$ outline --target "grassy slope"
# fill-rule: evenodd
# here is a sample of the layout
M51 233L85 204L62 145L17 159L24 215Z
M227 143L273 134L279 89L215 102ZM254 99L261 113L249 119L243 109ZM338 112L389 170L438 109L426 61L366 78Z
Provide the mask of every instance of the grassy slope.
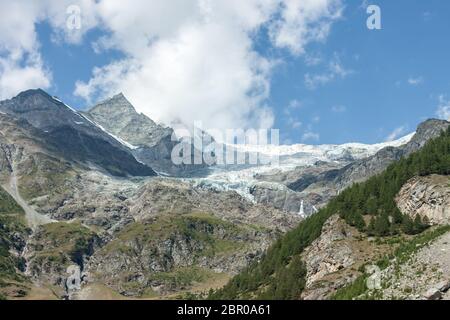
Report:
M88 254L89 248L95 237L95 233L90 230L79 223L75 222L74 223L59 222L43 225L37 236L40 246L35 249L34 263L42 264L46 261L54 263L59 263L63 268L69 264L80 263L84 254Z
M450 231L450 226L442 226L423 233L415 237L411 240L405 243L403 243L395 250L393 254L388 255L376 262L376 265L382 270L386 268L390 265L391 261L395 261L398 266L408 261L412 255L425 246L429 244L441 236ZM366 285L367 279L370 275L364 272L361 276L356 279L353 283L338 290L330 299L334 300L373 299L377 299L376 292L373 294L369 293Z
M182 215L174 214L165 214L149 221L141 221L130 224L117 234L116 238L104 246L96 255L107 257L118 252L133 258L136 254L136 245L140 248L153 248L157 257L164 258L162 252L157 253L159 247L170 239L185 239L194 245L193 250L190 254L193 258L193 264L188 267L176 267L166 272L155 272L146 274L147 280L165 283L166 287L173 288L175 292L182 288L206 287L207 283L217 283L227 275L213 272L207 268L199 267L196 263L204 258L209 259L229 256L246 249L245 234L251 235L255 233L255 227L248 225L236 225L220 219L208 213L195 212ZM122 282L121 286L133 288L135 286L139 287L143 284L130 282L126 284ZM145 297L153 296L151 292L142 294Z
M26 280L17 269L20 269L23 262L22 260L12 255L10 252L14 247L15 243L14 234L19 234L22 236L26 236L29 231L26 226L23 209L14 201L15 200L0 187L0 297L6 298L2 292L13 284L19 284L25 282Z

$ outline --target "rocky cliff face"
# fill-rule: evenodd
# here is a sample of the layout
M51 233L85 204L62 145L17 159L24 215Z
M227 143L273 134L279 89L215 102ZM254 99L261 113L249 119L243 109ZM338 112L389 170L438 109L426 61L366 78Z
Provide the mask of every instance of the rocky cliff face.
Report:
M59 152L48 143L44 134L39 130L33 127L27 122L23 120L17 120L9 116L0 114L0 179L2 185L9 184L13 176L18 180L18 187L23 197L27 199L61 190L66 189L66 182L75 175L77 165L63 158Z
M430 176L413 178L405 184L399 193L396 199L397 205L402 213L414 218L418 215L428 220L431 224L435 225L439 224L443 225L450 224L450 177L446 176L432 175Z
M94 275L93 281L105 283L124 295L139 296L147 294L151 291L161 295L176 292L190 287L195 283L207 282L216 275L225 274L235 274L247 266L249 262L260 257L273 238L270 232L247 225L236 225L203 213L195 213L186 215L168 214L128 225L110 242L94 254L87 267L87 271Z
M168 140L173 130L159 126L136 112L123 96L118 96L98 106L85 115L72 110L61 102L39 90L26 92L11 100L0 103L0 130L0 183L4 188L0 190L0 291L10 296L22 296L37 288L47 288L53 298L76 298L80 289L99 284L118 294L135 297L164 297L197 288L201 292L217 285L217 281L229 278L260 258L269 245L283 233L295 226L301 219L298 214L302 199L307 213L329 200L341 186L376 172L400 156L422 146L424 142L437 134L446 122L427 122L419 128L417 137L404 148L388 148L364 161L348 164L352 159L345 153L340 163L317 163L313 166L298 168L288 173L259 176L250 192L255 201L230 190L219 190L185 179L140 176L154 174L149 167L142 164L133 157L150 160L165 169L173 144ZM336 215L324 225L321 236L306 249L304 254L307 270L307 287L303 298L323 299L355 279L361 266L387 252L390 245L377 243L347 225ZM397 200L401 210L410 215L421 214L436 223L448 223L448 178L433 176L413 179L401 190ZM30 224L29 214L45 218L38 225ZM185 168L171 167L173 173L185 172ZM18 198L15 209L8 204ZM278 188L281 183L291 187Z
M450 126L450 122L443 120L439 120L431 119L420 124L413 138L407 144L397 147L388 147L381 150L374 155L364 159L355 161L336 171L335 169L321 174L321 175L307 181L302 177L298 180L288 185L295 191L303 190L308 192L315 189L320 188L328 193L335 194L356 182L361 182L385 170L389 165L403 157L407 156L423 147L429 140L437 137Z
M416 244L416 252L405 258L391 260L387 267L373 275L382 286L368 290L368 294L370 294L378 299L401 300L450 300L450 249L448 244L450 241L450 232L447 232L439 237L427 242L420 244Z
M363 181L374 175L378 174L387 168L392 163L403 157L406 157L412 153L420 149L430 140L437 137L450 126L450 121L431 119L424 122L419 125L415 135L413 137L407 144L399 147L389 147L382 150L373 156L353 163L342 169L333 182L339 190L347 187L354 183Z
M86 165L93 164L113 175L124 176L130 175L135 176L151 176L156 174L150 167L138 162L130 152L125 142L106 132L103 128L69 107L56 98L52 97L41 90L28 90L11 99L0 102L0 110L14 119L29 124L48 147L52 148L54 153L57 153L69 161L82 163Z
M340 220L338 216L333 216L323 225L321 236L315 241L311 245L304 253L304 258L307 264L307 287L311 287L312 284L327 275L348 267L354 264L355 260L354 256L355 254L349 244L345 243L345 240L352 238L352 229Z
M87 112L85 114L101 125L111 133L135 146L140 146L153 147L158 144L167 137L172 135L173 130L159 125L144 115L137 112L123 94L119 94L109 99L104 101L95 106Z
M300 221L300 217L287 214L279 210L260 204L255 204L233 191L229 191L221 192L209 189L199 188L188 182L182 182L172 179L157 179L152 182L145 185L137 191L132 200L133 205L130 206L130 211L136 220L141 220L168 212L176 213L197 212L207 212L212 214L217 217L237 224L242 223L250 224L276 231L286 232Z
M307 267L306 288L302 295L302 299L330 299L338 290L358 281L363 281L355 291L359 293L352 298L361 299L438 299L449 299L448 291L450 284L448 273L450 266L450 248L448 244L449 233L448 228L449 222L448 217L450 181L448 176L431 175L423 177L415 177L405 184L396 199L399 210L413 218L417 215L427 218L433 224L444 225L437 240L434 235L438 227L433 227L424 234L413 237L409 236L389 237L385 239L374 239L360 232L335 215L328 219L324 225L320 236L303 252L302 257ZM396 253L400 245L410 243L408 251L404 249L400 255ZM361 279L362 274L367 275Z
M321 235L303 252L302 257L306 264L307 269L306 284L305 290L302 294L302 299L309 300L318 300L329 299L337 290L350 284L358 277L360 268L366 264L370 264L371 261L375 261L391 249L388 245L381 243L377 243L356 229L350 226L337 215L332 215L323 226Z
M26 261L26 267L25 274L31 278L35 283L45 286L53 286L55 294L60 298L66 298L69 290L67 280L70 275L69 268L74 266L81 271L85 271L85 264L94 251L95 247L100 245L100 240L94 232L78 223L52 223L41 226L29 239L23 255Z
M131 151L136 158L153 168L157 171L166 175L179 176L184 176L203 169L207 169L205 165L176 165L172 162L171 157L172 151L176 145L182 142L175 135L173 129L159 125L142 113L138 113L128 100L121 93L112 98L104 101L94 107L84 114L89 118L97 123L116 136L131 144ZM196 152L193 148L192 152Z

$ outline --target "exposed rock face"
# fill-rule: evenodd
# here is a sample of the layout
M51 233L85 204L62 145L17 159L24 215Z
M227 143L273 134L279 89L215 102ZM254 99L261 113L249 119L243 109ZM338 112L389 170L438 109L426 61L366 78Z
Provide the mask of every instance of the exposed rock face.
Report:
M421 123L418 127L415 135L408 144L403 147L404 156L407 156L416 151L420 149L430 140L437 137L450 126L450 122L448 121L435 119L431 119Z
M397 244L386 241L375 241L347 224L336 215L327 220L322 229L321 235L308 247L304 250L302 257L307 267L306 288L302 295L302 299L326 299L331 297L336 290L353 282L360 274L361 267L373 264L381 258L391 255L396 249ZM368 288L368 295L380 299L450 299L449 289L450 285L450 251L449 240L450 232L446 234L436 241L419 248L418 252L414 254L406 260L400 262L396 259L391 260L389 267L382 271L374 265L375 279L379 281L375 290ZM418 214L429 219L431 223L449 225L448 217L450 186L450 180L448 176L431 175L430 176L413 178L405 184L396 199L397 204L403 213L414 217ZM401 242L411 240L405 238ZM366 268L366 274L370 274ZM367 281L372 280L370 276Z
M137 112L123 94L118 94L110 99L103 101L88 111L86 115L91 117L106 129L115 135L122 138L126 141L135 146L143 146L152 147L158 144L167 137L172 135L173 130L159 125L144 115Z
M318 161L314 165L303 167L301 166L289 171L275 170L262 174L258 174L254 177L258 182L254 183L249 190L255 201L262 204L272 206L280 210L294 214L299 214L302 200L304 203L304 215L308 216L314 213L324 205L331 198L336 195L336 191L329 188L323 187L322 180L327 181L334 179L335 175L346 163L339 162L331 163Z
M402 264L398 265L395 261L380 274L382 281L386 284L381 291L381 299L388 299L419 300L450 300L450 233L449 231L437 240L419 249L409 260Z
M403 214L408 215L413 218L417 215L419 215L423 218L425 217L429 220L431 224L450 224L450 177L448 176L430 175L432 176L420 177L416 177L407 182L403 187L396 198L397 205Z
M126 98L121 93L112 98L104 101L91 109L85 115L118 137L128 142L134 146L131 151L136 158L158 171L167 175L180 176L187 175L202 169L206 169L206 165L176 165L172 162L171 155L175 146L181 142L175 135L173 129L159 125L142 113L138 113Z
M392 252L392 247L386 243L378 243L349 225L337 215L333 215L326 222L323 227L321 235L309 246L305 250L302 254L302 258L306 265L307 271L306 282L306 286L301 298L305 300L318 300L329 299L337 290L350 284L357 279L360 274L359 270L365 265L372 264L385 255Z
M88 270L97 275L94 280L107 284L124 295L140 295L150 288L160 294L174 292L188 287L194 282L204 281L202 274L212 273L221 274L236 274L248 265L252 261L260 257L273 238L270 232L257 230L245 225L235 225L206 214L197 213L185 215L170 214L131 224L117 234L117 237L96 253L89 262Z
M96 234L80 224L76 223L52 223L40 227L31 237L28 242L24 255L27 261L27 268L25 273L38 283L55 286L58 288L56 294L63 298L67 291L67 280L70 275L68 271L75 266L82 271L88 258L94 251L94 247L99 245L100 241Z
M291 216L276 210L253 204L234 192L218 192L196 188L192 184L175 179L159 178L132 180L108 177L96 172L80 172L72 182L71 191L34 199L32 203L42 212L53 218L69 224L74 219L95 230L98 236L98 245L82 260L81 271L89 275L87 282L105 284L116 291L129 296L140 296L150 290L163 295L190 288L193 283L209 281L217 276L236 274L263 254L264 250L283 232L290 229L299 221L299 217ZM52 233L38 231L33 237L28 249L29 272L37 282L56 284L62 290L67 277L67 263L74 263L70 254L65 251L58 255L60 243L47 242ZM45 248L52 248L52 259L45 258ZM46 247L39 247L42 242ZM186 281L179 282L180 277Z
M31 125L38 134L39 138L44 141L47 148L52 148L54 153L66 158L66 160L86 164L94 164L114 175L123 176L131 175L136 176L151 176L156 174L150 167L138 162L130 152L126 145L106 132L99 126L92 122L82 115L41 90L27 90L11 100L0 101L0 111Z
M437 137L450 126L450 121L430 119L420 124L413 138L405 145L398 147L388 147L381 150L373 156L353 162L342 168L337 171L332 169L328 174L323 172L322 177L318 177L309 180L310 184L303 178L290 184L290 187L294 190L300 190L309 191L313 189L321 188L329 193L337 192L351 185L356 182L362 182L386 169L391 163L409 155L423 147L429 140Z
M137 113L121 94L94 108L86 115L73 110L40 90L31 90L0 104L0 185L4 186L13 176L23 201L17 203L58 222L41 225L33 230L27 229L23 215L0 217L0 244L9 252L7 270L13 277L27 275L33 283L51 287L59 297L75 298L80 282L105 285L124 295L139 296L152 292L163 295L191 289L194 283L204 284L203 291L208 289L209 281L219 275L229 277L260 258L269 245L282 233L288 231L301 220L300 216L285 212L298 212L301 201L305 201L305 212L310 213L314 204L318 208L332 197L340 187L380 170L389 162L423 145L426 140L438 134L446 122L432 122L422 125L412 143L403 149L387 148L368 160L346 165L354 159L350 151L338 155L338 163L321 163L307 168L303 167L282 175L274 174L256 178L257 182L251 190L255 203L233 191L221 191L201 186L190 180L141 176L151 176L155 172L134 158L175 175L183 174L194 168L173 166L169 157L175 142L171 140L172 130L158 125L146 117ZM353 280L360 265L378 256L369 240L334 215L325 225L321 236L303 253L307 266L307 288L304 298L326 299L332 292ZM407 210L428 213L431 221L444 219L438 208L443 208L443 215L448 217L448 180L441 183L422 181L406 186L401 201ZM76 271L75 286L68 289L69 268ZM287 184L298 193L286 187L275 187L276 183ZM420 206L410 203L418 199L424 203ZM14 294L23 295L18 288Z
M305 193L295 192L285 186L278 184L260 182L255 184L249 189L256 202L264 205L271 206L277 209L294 214L300 214L300 209L302 201L304 205L304 211L303 213L304 217L315 213L321 206L324 199L319 194L311 192L312 193Z
M303 255L306 262L307 270L307 280L306 287L311 287L313 283L318 281L327 275L348 267L354 264L355 260L354 253L351 246L344 241L352 238L352 231L350 227L336 215L334 215L323 225L321 236L312 243L305 251Z
M431 119L424 122L419 125L415 135L406 145L398 147L389 147L382 150L373 156L356 162L343 169L341 173L337 175L335 182L338 188L341 189L347 187L356 182L364 181L372 176L381 172L387 168L392 163L398 160L402 157L407 157L412 153L420 149L430 140L437 137L450 126L450 121Z
M8 184L13 174L18 181L18 186L21 194L24 198L28 199L53 192L57 189L64 189L67 182L74 176L77 165L66 160L51 146L40 131L32 126L27 122L23 120L17 120L9 116L0 114L0 180L2 185Z
M177 181L169 179L161 179L145 185L138 191L133 199L133 205L130 209L134 217L138 220L142 220L165 212L182 213L197 211L202 212L208 212L213 214L218 218L235 223L245 223L263 227L272 230L278 230L284 232L289 230L299 222L300 218L263 205L253 204L235 192L231 191L225 192L218 192L207 189L195 188L190 183Z

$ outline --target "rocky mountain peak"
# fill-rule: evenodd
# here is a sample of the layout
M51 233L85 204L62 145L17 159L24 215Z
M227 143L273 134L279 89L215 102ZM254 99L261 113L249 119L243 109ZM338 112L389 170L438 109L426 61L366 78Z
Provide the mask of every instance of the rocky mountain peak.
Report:
M445 120L435 119L429 119L423 122L418 125L417 133L425 132L428 130L442 126L442 125L447 126L449 125L449 122Z
M51 97L51 96L41 88L36 88L38 89L30 89L22 92L17 95L16 98L25 98L37 95L44 97L52 98Z
M122 92L112 97L101 102L90 110L89 111L90 114L101 114L105 112L115 114L119 113L125 116L134 116L138 115L138 114L133 106L124 95Z
M86 114L87 116L110 132L136 146L155 145L164 137L172 134L167 129L157 124L151 119L143 114L139 114L133 106L122 93L120 93L110 98L101 102L89 110Z
M87 118L81 113L70 107L56 97L53 97L41 89L26 90L12 99L0 102L0 111L14 119L27 123L37 130L46 139L45 144L57 150L58 155L63 157L70 161L95 164L112 174L121 176L132 175L155 175L154 171L136 160L131 153L127 143L119 139L102 127Z
M404 154L408 155L418 150L422 147L431 139L438 137L442 131L446 130L450 126L450 122L444 120L434 119L430 119L421 123L418 127L416 133L409 143L405 146L404 150Z
M48 93L41 89L30 89L20 93L15 97L11 99L0 102L0 107L7 109L11 112L22 112L31 111L37 109L46 109L54 106L59 104L57 100L53 99Z

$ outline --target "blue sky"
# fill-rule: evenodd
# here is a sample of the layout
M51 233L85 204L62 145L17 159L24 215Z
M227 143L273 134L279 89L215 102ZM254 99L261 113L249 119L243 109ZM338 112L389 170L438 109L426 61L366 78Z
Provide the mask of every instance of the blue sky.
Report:
M341 143L351 141L360 141L370 143L384 140L399 127L399 134L414 131L417 124L427 118L436 116L439 95L448 93L450 89L450 43L448 36L450 29L450 2L435 0L430 1L390 0L376 2L382 9L382 30L367 30L366 25L367 14L359 7L361 2L355 1L346 8L343 20L335 24L326 43L309 47L326 61L315 67L305 66L304 59L289 59L276 75L273 86L271 99L277 107L277 125L281 128L286 128L287 117L283 117L282 110L293 99L299 100L302 106L298 111L298 119L303 123L302 127L282 131L286 136L296 142L304 132L304 125L312 124L311 131L320 134L320 143ZM343 79L337 79L311 91L305 87L303 76L305 72L318 73L326 72L326 64L335 54L339 55L342 65L353 72ZM314 117L320 117L320 121L314 122Z
M280 129L281 143L305 143L314 144L355 142L374 143L403 136L415 130L417 124L427 118L436 117L440 105L444 117L448 114L450 95L450 43L448 36L450 29L450 2L446 0L392 0L362 1L344 1L342 15L330 24L330 31L324 39L306 43L301 54L281 45L274 45L268 31L267 22L251 34L252 48L259 56L275 63L264 79L271 85L264 99L258 103L272 109L275 127ZM74 94L77 82L90 83L95 66L100 68L131 57L125 48L117 48L94 51L93 44L103 37L111 35L111 29L101 25L87 29L80 41L55 41L55 24L50 20L41 20L34 25L43 64L51 73L51 84L45 89L77 108L84 109L103 96L94 94L91 101ZM376 4L381 8L382 30L369 30L366 26L367 15L364 4ZM125 95L127 90L142 103L141 95L125 85ZM227 117L219 107L215 112L218 118ZM112 86L110 93L121 88ZM227 101L243 101L239 99L234 100L227 97ZM209 55L209 50L200 54ZM155 101L170 101L163 99Z

